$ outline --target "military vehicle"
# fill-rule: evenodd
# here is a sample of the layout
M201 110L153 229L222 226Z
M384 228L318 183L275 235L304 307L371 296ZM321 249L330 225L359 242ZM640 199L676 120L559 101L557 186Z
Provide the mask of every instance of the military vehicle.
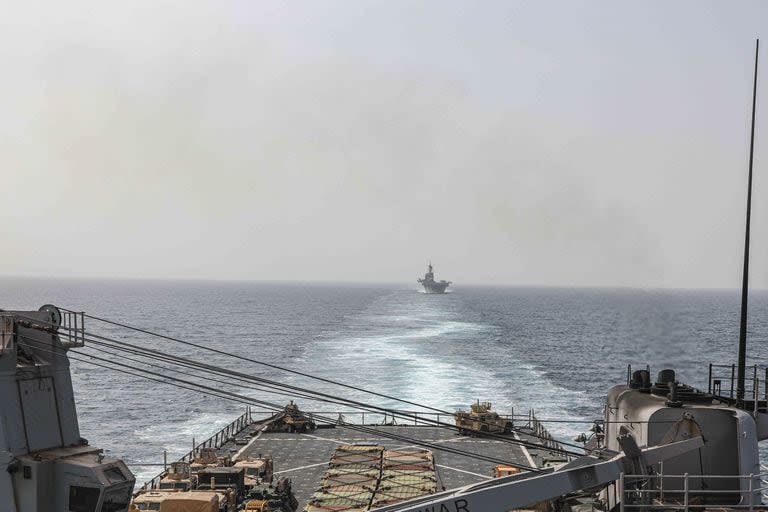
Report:
M197 474L197 485L198 489L233 489L236 495L241 496L245 491L245 468L240 467L210 466L200 470Z
M182 492L164 490L166 491L144 491L138 494L132 501L129 512L143 511L176 512L236 512L237 508L235 502L229 494L210 491L186 491Z
M250 489L244 502L246 511L259 512L295 512L298 507L298 502L293 493L291 480L287 478L280 478L274 485L265 483L261 483Z
M245 472L244 479L244 484L247 489L251 488L263 483L271 483L273 478L273 461L270 456L264 457L260 457L237 460L234 464L235 468L243 468Z
M301 412L298 406L292 400L284 407L283 411L272 417L268 428L271 431L298 432L306 432L310 430L314 430L316 426L315 422L308 416Z
M195 480L192 477L191 469L189 463L182 461L176 461L171 463L170 467L160 481L159 489L164 490L178 490L185 491L193 489Z
M492 408L491 402L480 402L479 400L475 403L470 405L470 412L462 411L455 412L455 423L461 433L465 435L473 435L479 433L507 433L512 431L514 422L509 419L499 416Z

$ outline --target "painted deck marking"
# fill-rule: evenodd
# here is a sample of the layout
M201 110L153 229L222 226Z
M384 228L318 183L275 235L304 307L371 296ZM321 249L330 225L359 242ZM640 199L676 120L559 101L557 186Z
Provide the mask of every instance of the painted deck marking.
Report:
M330 462L326 461L325 461L319 463L307 465L289 469L279 471L275 471L274 474L278 474L283 473L296 471L306 469L313 467L316 467L322 465L326 465Z
M442 468L451 470L479 477L486 479L492 479L492 477L469 471L444 465L440 464L435 464L435 466Z
M537 467L535 463L526 446L525 446L521 444L519 445L527 459L529 463L530 467L535 468ZM513 431L513 435L518 441L522 441L520 437L517 432Z
M267 425L260 429L257 435L253 437L250 441L237 452L232 458L233 461L237 461L242 454L249 448L250 448L252 444L260 438L262 433L264 433L267 429Z

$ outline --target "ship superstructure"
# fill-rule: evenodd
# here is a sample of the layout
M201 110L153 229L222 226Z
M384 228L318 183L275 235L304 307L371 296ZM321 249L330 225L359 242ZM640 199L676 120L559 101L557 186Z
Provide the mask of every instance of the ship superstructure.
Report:
M418 279L417 282L423 285L425 292L429 294L441 294L445 293L447 288L451 283L450 281L442 280L436 281L434 277L433 266L430 261L428 264L427 271L423 278Z
M88 444L80 435L67 354L68 348L81 346L84 331L82 314L63 313L54 306L44 306L38 311L0 311L0 512L93 511L123 512L127 510L135 480L129 469L121 460L105 458L101 450Z

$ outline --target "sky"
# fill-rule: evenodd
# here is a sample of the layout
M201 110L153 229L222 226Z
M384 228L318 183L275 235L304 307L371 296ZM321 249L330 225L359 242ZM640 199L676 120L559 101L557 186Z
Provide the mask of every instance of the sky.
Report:
M0 25L0 217L0 276L330 281L414 283L430 258L439 277L463 284L728 288L740 285L755 37L762 35L768 47L768 2L649 1L310 1L208 2L155 0L124 2L16 2L6 6ZM752 285L768 288L768 139L768 59L759 72L753 215Z

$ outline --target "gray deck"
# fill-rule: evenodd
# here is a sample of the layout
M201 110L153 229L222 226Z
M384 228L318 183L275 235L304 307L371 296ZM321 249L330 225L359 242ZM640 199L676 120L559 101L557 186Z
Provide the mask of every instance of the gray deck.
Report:
M321 428L309 433L263 433L248 445L241 456L271 455L274 460L274 468L276 476L291 478L295 495L302 509L310 497L319 486L332 454L338 445L353 443L374 443L382 445L389 449L403 448L410 445L390 439L356 431L340 426ZM367 426L379 430L457 448L466 451L528 466L535 460L525 448L499 440L460 436L455 432L444 428L424 426L380 426ZM483 481L492 478L494 463L484 461L433 449L439 487L449 489ZM514 439L513 434L509 434L510 439Z

